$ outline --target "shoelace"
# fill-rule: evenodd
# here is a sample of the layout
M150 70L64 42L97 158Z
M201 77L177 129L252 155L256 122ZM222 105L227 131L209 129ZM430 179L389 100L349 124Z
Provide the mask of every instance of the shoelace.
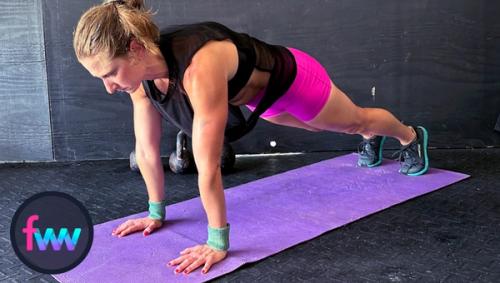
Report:
M395 152L391 155L393 159L396 155L399 155L397 159L400 163L405 163L403 164L411 165L417 163L418 158L415 157L419 155L416 143L412 143L407 146L403 147L399 150Z
M376 146L376 142L373 140L363 140L358 146L358 153L362 155L369 155L371 156L375 154L376 153L372 150L370 149ZM370 153L372 154L369 154Z

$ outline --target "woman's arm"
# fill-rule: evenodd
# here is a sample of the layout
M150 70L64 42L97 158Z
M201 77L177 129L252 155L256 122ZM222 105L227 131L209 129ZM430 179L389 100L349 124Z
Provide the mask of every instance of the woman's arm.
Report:
M183 78L183 84L194 110L194 117L192 137L193 151L198 171L198 183L202 202L207 215L209 226L209 241L205 244L187 248L181 252L181 256L170 261L169 265L176 266L175 273L183 272L187 274L203 265L202 273L208 272L212 265L224 259L227 254L227 248L220 249L210 244L227 247L228 233L225 200L220 165L220 160L228 111L228 94L227 83L235 74L238 63L238 56L236 48L231 42L223 41L206 43L194 56Z
M192 137L193 151L198 171L198 182L201 199L207 215L209 226L215 228L226 227L227 223L225 202L220 165L220 159L224 138L224 134L228 113L228 93L227 84L229 79L233 77L237 67L237 51L235 45L228 41L214 41L206 44L194 56L184 76L183 84L194 110L194 116Z
M130 94L133 103L134 113L134 129L136 140L136 144L135 149L137 162L141 173L145 182L149 198L150 209L150 216L144 218L128 220L117 227L112 234L120 237L136 231L142 231L145 236L150 234L154 230L162 226L162 222L164 214L164 174L160 154L161 126L161 119L160 115L151 103L146 95L142 86L138 90ZM152 209L155 214L151 214Z
M134 131L136 140L135 150L138 165L147 187L149 201L153 201L157 202L165 199L164 190L164 173L160 155L161 127L161 116L151 103L146 95L143 87L141 85L135 93L130 94L133 104Z

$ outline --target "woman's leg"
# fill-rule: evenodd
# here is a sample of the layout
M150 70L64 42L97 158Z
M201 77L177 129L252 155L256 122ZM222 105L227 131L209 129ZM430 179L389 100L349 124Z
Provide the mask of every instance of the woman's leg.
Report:
M384 136L393 137L399 140L402 145L409 144L415 137L415 133L413 129L403 124L390 113L386 110L378 108L363 108L356 105L339 89L332 83L332 87L326 103L318 114L311 120L305 122L308 126L319 129L345 133L362 135L366 139L376 136Z
M394 137L399 140L402 145L400 156L401 165L400 172L410 176L418 176L426 173L429 167L429 162L427 150L428 146L428 134L425 128L421 127L409 127L404 125L389 112L383 109L375 108L362 108L357 106L340 90L332 83L330 94L325 104L318 114L311 120L306 121L307 125L317 129L334 131L353 134L360 134L365 138L360 146L360 152L358 162L360 166L374 167L379 165L382 161L382 151L383 143L385 138L380 136Z
M368 139L374 136L384 136L393 137L399 140L403 146L409 143L416 137L413 129L404 125L386 110L378 108L362 108L356 105L339 89L332 83L331 91L326 103L316 117L309 121L302 121L286 112L270 117L261 117L264 119L275 124L299 128L315 132L324 130L352 134L360 134L363 138Z
M332 89L326 103L320 111L312 120L304 121L294 116L299 114L285 112L269 117L262 117L266 120L272 123L314 131L320 131L325 130L353 134L359 134L364 137L359 154L358 165L369 167L374 167L380 165L382 161L382 149L385 136L397 138L403 146L401 152L402 160L400 172L407 175L416 176L424 174L429 169L429 162L427 153L428 139L427 131L422 127L413 128L404 125L399 121L389 112L383 109L375 108L362 108L357 106L341 91L332 84ZM377 138L369 139L373 137Z
M289 48L290 52L294 55L297 66L297 73L294 81L285 94L269 109L261 117L273 123L300 128L312 131L319 131L323 130L362 135L364 139L360 146L358 164L362 166L374 167L382 163L382 148L386 136L398 139L402 145L400 160L403 160L400 172L414 176L423 174L427 171L429 164L427 155L428 137L427 131L422 127L407 127L386 110L377 108L364 108L357 106L339 89L333 84L327 72L317 60L300 50ZM266 113L272 116L266 117Z
M309 131L318 132L322 130L315 128L298 119L286 112L281 113L271 117L260 117L267 121L272 123L275 124L292 127L304 129Z

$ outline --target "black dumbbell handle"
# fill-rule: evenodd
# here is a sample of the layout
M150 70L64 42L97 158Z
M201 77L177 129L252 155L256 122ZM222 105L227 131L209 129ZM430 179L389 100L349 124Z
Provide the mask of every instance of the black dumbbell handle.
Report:
M184 155L187 143L187 138L186 134L182 131L179 131L177 135L176 144L176 158L180 160L186 158Z

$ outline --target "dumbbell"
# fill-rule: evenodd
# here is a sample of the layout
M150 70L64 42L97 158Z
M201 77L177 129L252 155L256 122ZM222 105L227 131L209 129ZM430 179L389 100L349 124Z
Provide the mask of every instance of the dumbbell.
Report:
M176 151L172 152L169 158L169 166L173 173L180 174L187 173L193 163L192 160L192 156L191 152L187 148L187 137L185 133L181 131L177 134L176 147ZM135 150L131 152L129 157L130 169L135 172L140 172L139 167L136 159Z
M176 147L176 151L172 152L169 158L169 166L172 172L179 174L187 173L191 167L192 162L193 158L191 152L187 148L187 137L185 133L181 131L177 134ZM140 172L139 167L137 163L136 157L135 150L131 152L129 157L130 169L135 172Z
M233 168L235 163L235 153L231 145L230 144L225 142L222 149L221 160L221 171L224 173L230 172Z
M182 174L186 173L191 169L194 163L192 154L187 147L187 136L184 132L180 131L177 135L176 144L176 151L172 152L169 158L169 166L172 172L178 174ZM221 171L225 173L230 171L234 167L235 161L235 153L232 147L229 143L225 143L222 150L221 161ZM135 150L131 152L129 157L130 169L135 172L140 172L136 159Z
M190 156L190 152L182 144L183 136L179 137L180 132L179 132L177 140L181 140L181 145L176 147L179 149L177 150L170 155L169 162L169 166L172 171L177 174L187 173L191 163L191 157L187 158L185 156ZM140 170L136 159L135 150L130 153L129 160L129 164L131 171L140 172Z
M135 150L131 152L129 158L129 162L131 171L138 172L140 172L139 167L136 160Z
M192 158L193 158L191 153L187 147L187 135L183 131L179 131L177 135L176 144L176 150L170 154L169 161L169 166L172 172L178 174L182 174L187 173L191 168L192 163L193 165Z
M187 136L184 132L180 131L177 136L176 145L176 151L172 152L169 158L169 166L174 173L179 174L183 174L189 172L194 167L194 163L193 156L191 152L187 147ZM229 172L234 166L235 162L235 155L234 151L232 147L229 143L224 143L221 156L221 171L225 173Z

